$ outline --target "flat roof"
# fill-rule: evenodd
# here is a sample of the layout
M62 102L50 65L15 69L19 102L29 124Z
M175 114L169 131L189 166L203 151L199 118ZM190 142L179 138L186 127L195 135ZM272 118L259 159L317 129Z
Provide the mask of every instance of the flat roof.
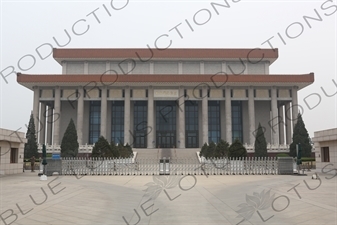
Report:
M154 74L149 75L141 74L118 75L112 74L107 74L103 75L99 74L76 74L72 75L68 74L42 74L38 75L34 74L25 74L17 73L17 82L31 90L34 86L88 86L119 86L119 87L127 85L138 86L163 86L168 85L177 86L182 85L186 87L193 87L206 83L211 87L215 87L217 88L224 85L235 86L290 86L288 87L297 86L301 89L309 85L314 82L314 74L288 75L226 75L222 74L218 75L202 74L204 75L198 74L181 75L175 74L162 74L158 75Z
M314 137L312 138L314 142L332 141L336 141L337 139L337 128L330 128L332 129L328 129L319 131L315 131L314 133Z
M238 60L241 58L242 60L257 61L263 60L273 62L278 58L278 49L262 49L258 48L248 49L230 49L208 48L191 48L167 49L163 50L143 48L61 48L63 49L53 48L53 58L61 64L64 61L103 60L121 60L130 59L139 60L140 57L143 61L151 59L160 60L180 60L234 60Z

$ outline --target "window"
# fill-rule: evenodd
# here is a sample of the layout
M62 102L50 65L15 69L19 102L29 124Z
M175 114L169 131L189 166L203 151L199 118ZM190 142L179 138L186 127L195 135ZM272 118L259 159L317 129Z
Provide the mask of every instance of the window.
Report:
M321 150L322 162L330 162L329 149L329 147L322 147Z
M198 102L196 101L185 101L185 144L186 148L197 148L199 144L199 138L198 109Z
M146 148L147 146L147 131L148 133L147 124L147 101L135 101L134 104L134 128L133 139L134 147L137 148Z
M209 101L208 104L208 140L209 142L214 141L212 142L217 143L219 142L221 137L220 136L221 132L220 131L220 101Z
M16 148L11 148L10 155L10 163L18 163L18 149Z
M120 143L124 144L124 101L112 101L111 116L111 139L115 144L119 144Z
M236 141L234 140L236 139L240 140L241 144L243 141L243 137L242 118L242 102L240 101L232 101L231 105L232 111L232 142Z
M89 128L89 144L91 144L95 143L98 139L100 135L100 130L101 118L100 113L101 115L101 102L99 101L90 101L90 109Z

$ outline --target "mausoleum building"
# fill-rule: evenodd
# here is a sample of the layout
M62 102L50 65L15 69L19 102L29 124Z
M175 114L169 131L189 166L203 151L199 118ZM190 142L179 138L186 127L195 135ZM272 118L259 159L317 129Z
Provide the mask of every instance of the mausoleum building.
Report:
M269 68L278 57L278 49L168 49L164 50L152 49L53 49L53 57L61 66L62 70L61 74L17 74L17 82L34 92L33 112L38 133L38 142L58 147L71 118L75 121L79 144L90 146L102 135L110 141L117 143L129 143L134 148L200 148L204 143L217 142L222 139L230 143L237 138L248 147L254 144L256 132L259 122L263 128L267 142L276 148L283 149L292 142L292 132L298 112L298 91L314 82L314 74L269 74Z

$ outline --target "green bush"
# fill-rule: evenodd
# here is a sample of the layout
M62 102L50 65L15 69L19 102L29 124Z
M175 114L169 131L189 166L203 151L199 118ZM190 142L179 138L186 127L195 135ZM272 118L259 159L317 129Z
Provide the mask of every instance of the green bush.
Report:
M73 119L72 120L71 118L69 123L62 139L61 146L60 145L61 151L61 157L76 157L78 153L79 145L78 141L76 140L78 139L77 132Z
M275 156L277 157L291 157L286 153L280 153Z
M267 149L267 145L265 137L264 132L260 124L260 122L258 128L254 145L254 156L257 157L266 157L268 156Z
M124 158L134 157L133 156L133 152L131 146L128 144L125 145L125 146L121 144L120 143L117 147L119 157Z
M238 139L234 139L236 140L230 145L229 150L229 157L238 158L247 157L247 151L246 149Z
M38 158L39 153L38 152L38 146L37 142L36 133L35 127L33 114L31 114L27 131L26 136L27 139L27 143L25 143L24 150L24 158L29 159L33 156L35 156L35 158Z
M227 157L229 149L229 143L221 139L216 145L213 141L211 141L208 146L206 143L203 145L199 154L200 157L205 157L206 159L211 158L218 158Z
M217 143L215 154L214 156L217 157L221 157L219 158L226 157L228 156L229 147L229 143L221 139L220 142Z
M208 148L208 146L205 142L204 145L203 145L199 154L200 157L203 157L201 156L206 157Z
M114 157L112 150L108 141L102 136L101 135L95 144L92 151L92 157Z
M302 162L316 161L315 160L315 158L305 157L300 159L302 160Z
M30 164L30 159L24 159L24 162L29 162ZM40 162L40 160L41 159L37 158L36 157L35 162Z
M302 152L302 156L310 158L312 150L312 145L311 147L309 135L304 123L304 122L300 113L299 113L297 118L297 122L294 128L293 133L293 139L292 137L293 142L290 145L290 152L289 154L294 157L296 157L296 145L300 143L301 144Z

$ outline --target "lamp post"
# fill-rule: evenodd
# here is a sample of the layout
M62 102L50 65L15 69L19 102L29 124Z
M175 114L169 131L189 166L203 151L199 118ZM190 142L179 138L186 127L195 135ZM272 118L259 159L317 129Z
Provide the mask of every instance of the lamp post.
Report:
M44 143L42 149L42 154L43 162L42 160L43 170L43 174L40 178L40 180L47 180L46 171L45 166L46 168L47 163L46 158L46 147Z
M298 169L298 175L300 170L300 166L302 163L301 157L302 153L302 150L301 145L299 142L296 146L297 156L297 161L296 161Z

